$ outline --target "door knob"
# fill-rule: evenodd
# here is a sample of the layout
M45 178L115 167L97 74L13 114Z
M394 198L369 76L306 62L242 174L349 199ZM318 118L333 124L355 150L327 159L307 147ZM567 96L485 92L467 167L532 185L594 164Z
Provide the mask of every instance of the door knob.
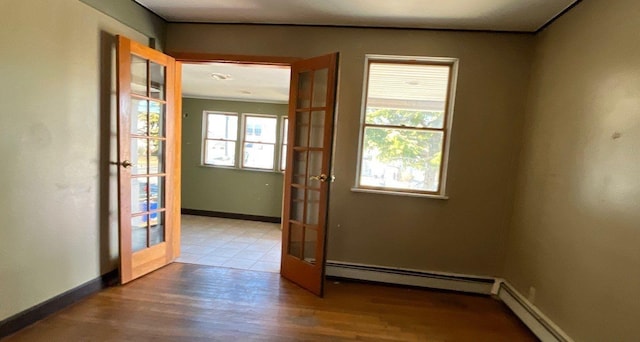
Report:
M121 166L125 168L128 168L135 165L133 164L128 160L124 160L124 161L120 163Z
M310 176L309 179L312 180L317 180L321 182L326 182L328 178L329 177L325 174L322 174L318 176Z

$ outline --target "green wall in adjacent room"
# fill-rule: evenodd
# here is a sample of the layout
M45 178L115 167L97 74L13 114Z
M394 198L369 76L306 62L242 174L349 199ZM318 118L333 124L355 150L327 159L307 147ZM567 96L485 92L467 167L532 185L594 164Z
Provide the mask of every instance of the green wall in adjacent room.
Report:
M182 208L229 213L275 217L280 217L282 209L283 179L283 173L202 166L201 155L203 114L204 110L242 113L287 115L287 104L258 103L184 98L182 107L183 117L182 146Z

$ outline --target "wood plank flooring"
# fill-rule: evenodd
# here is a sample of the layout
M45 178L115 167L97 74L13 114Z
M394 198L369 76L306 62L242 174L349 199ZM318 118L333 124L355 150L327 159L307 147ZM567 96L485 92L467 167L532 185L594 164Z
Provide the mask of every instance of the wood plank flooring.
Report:
M537 341L534 337L502 303L492 298L454 293L328 280L325 298L317 298L273 273L248 271L199 265L175 263L126 285L109 288L11 336L5 341L350 341Z

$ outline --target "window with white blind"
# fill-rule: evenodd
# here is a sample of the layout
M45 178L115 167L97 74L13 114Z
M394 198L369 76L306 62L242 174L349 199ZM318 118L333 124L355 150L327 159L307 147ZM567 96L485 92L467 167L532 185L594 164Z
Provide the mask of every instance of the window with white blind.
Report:
M366 78L364 92L357 179L355 190L422 195L444 196L454 92L457 69L457 60L448 58L398 57L382 56L366 56Z

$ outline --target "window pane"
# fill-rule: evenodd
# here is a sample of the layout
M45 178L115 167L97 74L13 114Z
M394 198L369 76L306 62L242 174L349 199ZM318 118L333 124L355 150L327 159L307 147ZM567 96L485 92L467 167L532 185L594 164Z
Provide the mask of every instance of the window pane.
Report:
M233 115L213 114L208 114L207 119L207 133L206 137L209 139L214 139L237 140L237 116Z
M450 65L430 65L372 62L369 69L366 113L367 113L366 123L418 127L443 128L449 81Z
M286 170L286 165L287 157L286 152L287 154L287 145L285 144L283 144L281 150L281 170Z
M236 142L224 141L206 140L205 145L205 164L211 165L230 166L235 166L235 150Z
M269 169L273 169L274 164L275 150L275 145L271 144L249 143L245 143L244 146L243 167L254 168Z
M288 127L289 123L288 118L284 118L283 123L283 132L282 143L286 145L288 142Z
M366 112L366 123L369 124L405 127L441 128L443 129L445 113L444 111L416 111L397 109L381 108L367 107Z
M439 131L431 131L366 127L363 141L362 162L360 174L360 184L364 186L391 188L434 192L438 190L443 142L443 133Z
M284 118L283 121L283 128L282 132L283 135L281 141L282 139L281 158L281 170L285 170L286 168L286 158L287 158L286 154L287 150L288 134L288 118Z
M245 141L268 143L275 144L276 140L277 128L276 130L277 122L277 117L267 117L245 116Z

